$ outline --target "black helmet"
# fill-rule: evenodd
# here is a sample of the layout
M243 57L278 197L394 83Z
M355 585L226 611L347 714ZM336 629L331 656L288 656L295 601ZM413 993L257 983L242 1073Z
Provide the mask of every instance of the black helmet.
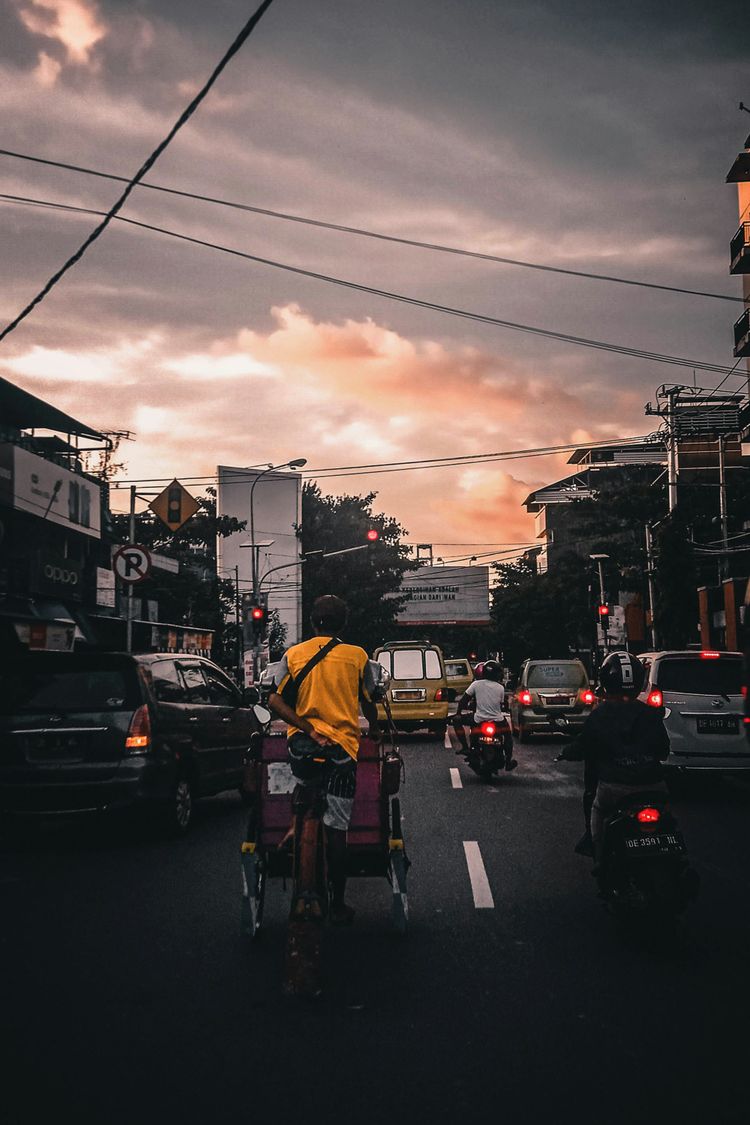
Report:
M646 676L646 672L642 663L631 653L624 651L617 651L609 654L601 665L599 672L599 682L603 690L607 693L637 695L642 689Z
M482 678L494 681L499 681L502 677L502 667L499 662L493 659L490 659L484 662L482 673Z

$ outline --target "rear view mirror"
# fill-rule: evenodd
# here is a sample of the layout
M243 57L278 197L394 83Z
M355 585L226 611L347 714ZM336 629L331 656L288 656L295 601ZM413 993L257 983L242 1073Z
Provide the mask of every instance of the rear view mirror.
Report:
M268 726L271 722L272 718L271 712L266 708L258 704L253 707L253 712L260 725L264 727Z

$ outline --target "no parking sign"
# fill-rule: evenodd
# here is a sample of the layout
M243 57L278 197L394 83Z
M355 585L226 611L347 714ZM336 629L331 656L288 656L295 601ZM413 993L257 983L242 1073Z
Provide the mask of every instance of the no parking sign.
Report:
M127 583L134 584L142 581L148 577L152 563L149 551L145 548L136 544L126 544L118 549L113 556L113 567L117 576Z

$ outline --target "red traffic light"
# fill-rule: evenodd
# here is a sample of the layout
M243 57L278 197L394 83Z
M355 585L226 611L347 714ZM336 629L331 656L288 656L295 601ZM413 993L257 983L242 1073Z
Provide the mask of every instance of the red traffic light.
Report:
M605 618L609 616L610 611L608 605L604 604L600 604L598 607L598 613L601 618Z
M254 606L251 610L251 618L256 621L260 621L265 617L265 612L263 608L259 606Z
M379 531L373 528L367 531L366 537L369 542L376 542L379 538Z

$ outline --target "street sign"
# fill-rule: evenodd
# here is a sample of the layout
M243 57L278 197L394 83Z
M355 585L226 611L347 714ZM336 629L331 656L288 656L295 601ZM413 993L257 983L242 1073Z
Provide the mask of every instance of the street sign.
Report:
M148 577L151 567L151 558L147 548L134 544L126 544L118 549L113 556L113 568L118 577L126 583L133 584L140 582Z
M182 485L178 480L174 479L148 506L171 531L178 531L199 509L199 503Z

